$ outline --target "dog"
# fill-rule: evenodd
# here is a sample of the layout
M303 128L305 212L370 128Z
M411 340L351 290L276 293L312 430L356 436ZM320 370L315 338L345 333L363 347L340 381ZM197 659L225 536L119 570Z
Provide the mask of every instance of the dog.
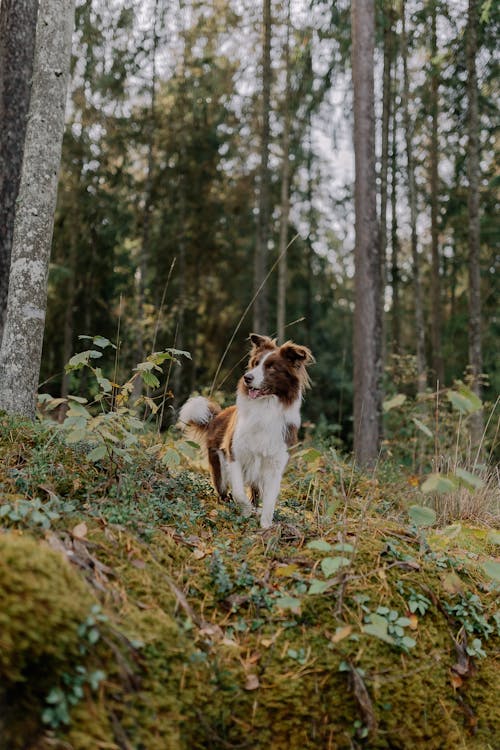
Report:
M214 487L222 500L226 500L230 488L232 497L240 507L244 516L252 515L261 499L260 526L268 529L272 524L283 473L288 461L288 449L297 442L303 393L311 384L306 368L315 361L309 348L289 341L280 346L270 337L251 333L250 338L252 345L247 370L238 383L236 404L222 410L214 401L200 396L190 398L182 407L179 414L179 425L206 448ZM251 503L244 487L250 487Z

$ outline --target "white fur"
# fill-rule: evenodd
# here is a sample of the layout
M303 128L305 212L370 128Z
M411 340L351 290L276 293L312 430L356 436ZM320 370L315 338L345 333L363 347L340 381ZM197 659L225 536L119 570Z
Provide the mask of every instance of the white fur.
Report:
M263 356L258 365L252 369L247 371L246 375L250 375L254 377L251 383L251 386L258 389L262 386L264 379L265 375L264 368L264 363L269 356L273 352L269 352Z
M285 408L275 395L251 399L240 393L237 397L237 418L232 443L232 450L234 461L227 461L221 454L221 461L224 476L228 476L233 496L245 514L251 513L253 508L248 499L245 490L245 485L258 487L262 501L262 509L260 523L262 528L268 528L272 524L275 506L280 489L281 479L288 460L288 453L285 437L288 425L300 426L300 397L289 408Z
M179 414L179 422L184 425L186 425L190 422L201 425L206 425L212 419L213 415L209 407L209 403L207 399L200 396L189 398L187 402L182 407Z

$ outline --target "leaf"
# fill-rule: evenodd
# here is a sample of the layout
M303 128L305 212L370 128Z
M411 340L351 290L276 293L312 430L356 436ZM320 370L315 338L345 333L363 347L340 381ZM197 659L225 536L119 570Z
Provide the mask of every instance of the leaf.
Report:
M362 629L364 633L374 636L387 643L394 644L394 640L388 633L388 621L383 617L376 614L370 614L370 623L364 625Z
M282 609L291 609L294 613L299 614L301 605L301 600L295 597L292 597L288 595L284 595L275 599L276 606Z
M449 390L447 393L447 397L453 407L463 414L470 414L482 409L482 401L478 396L465 386L462 385L458 390Z
M175 467L179 465L181 460L179 453L175 449L171 448L166 451L162 457L161 462L163 464L170 467Z
M101 348L105 348L109 346L110 346L116 349L116 347L110 340L105 337L97 335L97 336L93 337L93 344Z
M157 388L160 386L160 382L158 378L150 371L145 370L141 372L141 377L144 383L148 386L153 388Z
M278 566L275 571L275 575L279 577L287 577L291 576L296 573L299 568L298 564L291 564L287 565Z
M334 545L333 549L337 551L343 552L350 553L354 552L354 546L349 543L343 543L341 542Z
M84 429L77 429L79 430L74 430L69 433L66 437L66 442L71 444L84 441L88 436L88 432Z
M246 680L244 685L244 689L248 691L256 690L260 685L259 678L257 674L252 673L247 675Z
M333 583L330 579L325 581L317 579L313 579L308 590L308 594L321 594L328 590L332 587Z
M391 410L400 406L406 401L406 395L402 394L397 394L391 398L384 401L382 405L384 413L386 413Z
M500 533L493 530L492 531L491 529L486 538L487 542L497 545L500 545Z
M165 351L170 354L174 357L178 357L182 356L187 358L191 360L192 359L191 354L187 351L177 349L173 348L170 348L166 350Z
M78 524L74 527L72 531L72 535L77 538L84 539L87 535L87 530L88 532L87 526L85 522L81 522L83 523Z
M306 548L310 549L317 550L324 552L328 552L334 549L332 545L326 541L321 539L311 541L306 544Z
M427 493L433 492L440 493L445 493L450 492L456 489L456 484L451 477L437 473L430 474L421 486L422 492Z
M483 487L485 483L482 478L462 468L457 468L454 473L464 484L471 488L475 489L479 489Z
M483 563L482 567L487 576L491 578L497 582L500 582L500 562L493 560L488 560Z
M107 449L105 445L99 445L90 451L87 455L88 461L96 462L106 457L107 455Z
M427 436L432 438L433 434L431 430L422 422L417 418L412 416L412 420L419 430L425 434Z
M436 521L436 512L431 508L417 505L413 505L408 508L408 513L412 522L418 527L424 527L433 525Z
M331 638L332 643L337 643L344 639L350 635L353 629L351 625L347 625L342 627L337 627L335 633Z
M339 556L337 557L328 557L324 558L321 562L321 568L325 576L329 577L338 571L341 567L345 566L350 565L350 561L347 557Z

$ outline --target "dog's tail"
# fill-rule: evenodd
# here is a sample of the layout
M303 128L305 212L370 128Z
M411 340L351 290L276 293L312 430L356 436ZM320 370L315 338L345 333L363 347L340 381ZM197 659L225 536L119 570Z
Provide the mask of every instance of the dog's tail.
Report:
M206 433L212 420L221 410L220 406L215 402L207 398L199 396L189 398L187 402L183 405L179 413L178 425L183 431L191 433L197 439L205 443Z

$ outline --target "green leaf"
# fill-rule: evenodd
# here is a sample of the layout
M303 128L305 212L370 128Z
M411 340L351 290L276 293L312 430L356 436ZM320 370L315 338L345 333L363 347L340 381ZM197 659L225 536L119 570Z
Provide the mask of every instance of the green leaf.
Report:
M169 467L175 467L179 465L181 460L179 453L175 449L169 448L162 457L161 463Z
M497 582L500 582L500 562L493 560L488 560L483 563L482 567L487 576L491 578Z
M487 542L497 545L500 545L500 533L494 530L490 530L486 538Z
M406 401L406 395L402 394L397 394L391 398L384 401L382 405L384 413L386 413L391 410L400 406Z
M306 548L310 549L317 550L324 552L328 552L333 549L332 545L328 542L324 540L320 539L316 539L311 541L306 544Z
M88 460L95 462L99 461L107 456L107 450L105 445L99 445L90 451L87 455Z
M433 492L440 493L445 493L450 492L456 489L457 484L456 480L454 481L453 477L443 475L438 473L430 474L421 486L422 492L427 493Z
M141 372L141 376L144 383L148 386L154 388L158 388L160 385L160 380L151 372L146 370Z
M424 527L433 525L436 521L436 512L431 508L417 505L413 505L408 508L408 513L412 522L418 527Z
M329 577L337 572L341 567L345 566L350 565L350 561L347 557L339 556L337 557L328 557L324 558L321 562L321 568L325 576Z
M88 437L87 430L83 429L77 429L77 430L70 431L66 437L66 442L70 444L85 441Z
M464 484L471 488L475 489L479 489L485 486L484 480L480 477L462 468L457 468L454 473Z
M354 546L349 543L344 543L340 542L340 543L335 544L333 548L336 551L344 552L346 553L350 553L354 552Z
M416 417L412 417L412 420L419 430L425 434L427 436L432 438L433 434L431 430L423 423L418 419Z
M191 355L188 351L180 350L174 348L170 348L166 350L164 350L173 356L174 357L180 357L182 356L187 358L191 360L192 359Z
M295 597L287 595L280 596L275 601L276 606L282 609L289 609L296 613L299 613L301 604L301 600Z
M105 348L109 346L110 346L116 349L116 347L110 340L105 337L99 336L100 335L93 337L93 343L97 346L101 348Z
M362 627L362 631L367 634L374 636L383 641L390 644L394 644L394 640L388 633L388 621L383 617L376 614L370 614L370 622Z
M333 585L331 581L324 581L317 579L312 579L308 592L308 594L319 594L323 593L329 589Z
M482 402L480 398L468 388L463 385L457 390L449 390L447 393L447 397L453 407L463 414L470 414L482 409Z

